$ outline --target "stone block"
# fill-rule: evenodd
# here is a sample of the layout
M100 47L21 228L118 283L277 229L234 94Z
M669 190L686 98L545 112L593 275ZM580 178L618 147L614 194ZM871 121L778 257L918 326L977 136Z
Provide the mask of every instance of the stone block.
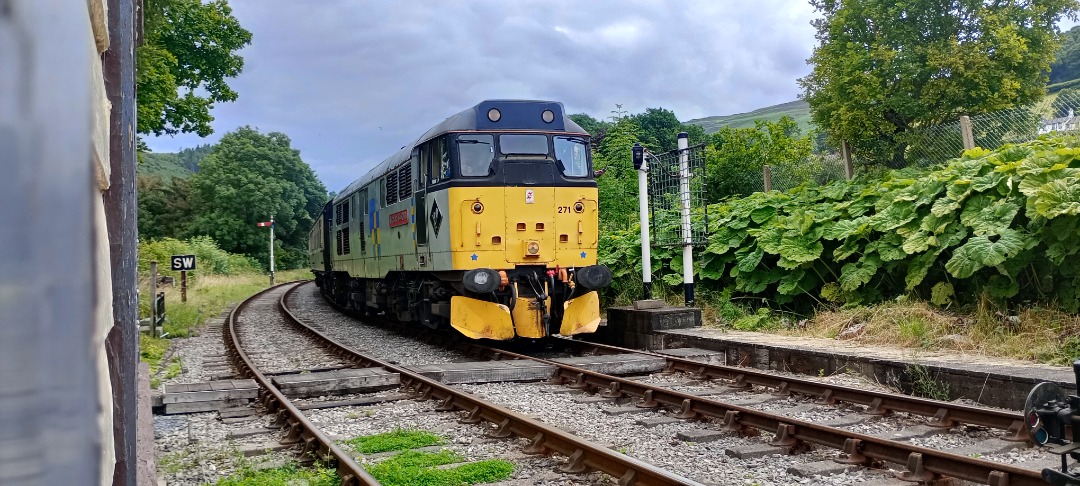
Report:
M639 310L660 309L668 306L663 300L650 299L644 300L637 300L633 302L634 309Z
M769 445L764 443L754 444L733 447L725 449L725 455L743 460L759 458L775 454L784 455L788 454L788 449Z
M636 309L632 306L608 308L608 329L617 331L650 334L662 330L695 328L701 326L701 310L697 308L669 307L646 309Z

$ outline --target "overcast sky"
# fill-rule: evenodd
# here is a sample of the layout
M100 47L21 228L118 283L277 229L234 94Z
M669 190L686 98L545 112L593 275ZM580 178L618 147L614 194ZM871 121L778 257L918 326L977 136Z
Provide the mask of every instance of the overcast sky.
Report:
M560 100L569 113L585 112L599 118L609 117L616 104L632 114L653 106L673 110L681 120L737 113L796 99L799 92L796 80L810 72L805 62L814 47L813 28L808 24L815 15L807 0L701 1L481 1L229 0L237 18L253 35L253 44L241 52L246 61L243 73L229 83L240 94L237 102L222 104L213 109L215 134L205 139L190 135L145 139L154 152L170 152L202 143L216 142L222 134L244 125L286 133L329 190L337 191L441 120L488 98Z

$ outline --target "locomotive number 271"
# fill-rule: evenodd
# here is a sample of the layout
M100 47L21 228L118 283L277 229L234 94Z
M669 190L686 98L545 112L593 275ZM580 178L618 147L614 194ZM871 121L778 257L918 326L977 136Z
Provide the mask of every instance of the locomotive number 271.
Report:
M558 213L571 213L570 206L558 206Z

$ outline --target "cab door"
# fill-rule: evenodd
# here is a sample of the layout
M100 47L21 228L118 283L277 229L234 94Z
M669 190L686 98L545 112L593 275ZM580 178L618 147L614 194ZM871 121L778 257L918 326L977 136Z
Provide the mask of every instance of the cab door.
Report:
M426 200L428 179L431 170L432 148L435 142L429 142L414 150L413 157L417 162L417 178L416 191L413 197L414 201L411 213L414 222L413 230L416 241L416 253L417 265L421 270L431 268L431 256L427 223L428 205Z

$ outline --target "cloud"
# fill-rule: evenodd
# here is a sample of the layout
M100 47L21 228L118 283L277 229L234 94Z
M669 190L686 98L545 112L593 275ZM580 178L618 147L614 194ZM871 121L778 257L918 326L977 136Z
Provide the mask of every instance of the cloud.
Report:
M813 49L812 8L804 1L761 0L752 2L552 1L388 2L252 0L232 0L233 13L253 35L253 44L244 50L245 71L230 83L241 96L237 102L220 105L213 110L215 134L207 141L188 135L147 139L153 151L171 151L216 139L243 124L286 133L330 190L338 190L444 118L487 98L549 99L564 102L568 111L607 117L617 104L632 114L653 106L671 109L682 119L742 112L795 99L799 91L795 80L810 71L805 61Z

